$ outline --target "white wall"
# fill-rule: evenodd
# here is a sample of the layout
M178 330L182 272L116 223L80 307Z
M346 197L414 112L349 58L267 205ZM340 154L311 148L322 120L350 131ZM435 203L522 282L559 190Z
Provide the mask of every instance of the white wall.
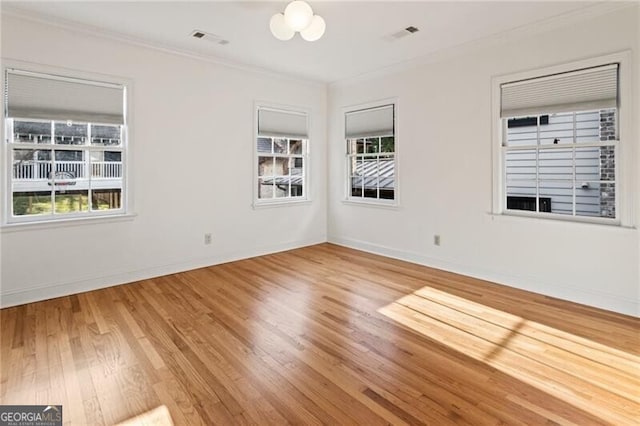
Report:
M2 58L123 77L133 82L130 145L132 160L131 168L136 217L132 220L74 226L34 228L24 230L4 229L0 235L2 244L0 294L4 306L76 292L250 256L326 241L326 86L315 83L289 80L275 76L237 69L4 15L2 19ZM311 204L252 209L254 106L256 100L305 108L311 110ZM203 237L205 231L213 234L213 244L205 247Z
M468 46L414 66L333 84L329 91L329 241L479 277L544 294L634 315L640 315L638 292L640 288L638 230L607 226L492 215L492 148L491 77L559 64L629 49L633 50L633 85L638 83L638 15L634 9L627 9L535 34L522 33L472 48ZM344 203L345 189L344 144L341 111L344 107L398 96L399 209L375 208ZM624 151L630 156L627 166L632 175L627 192L638 196L638 182L635 170L640 166L638 154L638 102L634 99L627 104L633 108ZM627 219L636 224L640 223L638 209ZM433 234L441 235L442 246L433 246ZM637 90L620 94L637 98Z

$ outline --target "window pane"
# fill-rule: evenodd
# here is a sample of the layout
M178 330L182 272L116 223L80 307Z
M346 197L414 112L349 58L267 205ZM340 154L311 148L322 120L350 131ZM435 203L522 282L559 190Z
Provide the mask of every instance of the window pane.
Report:
M273 198L274 194L274 190L273 186L274 182L273 178L258 178L258 199L264 199Z
M68 191L64 190L55 190L55 214L63 214L88 211L89 207L88 202L88 191L84 190L72 190Z
M51 214L52 212L51 191L40 191L36 192L14 192L12 201L13 213L14 216L34 215L43 214Z
M616 109L600 110L599 113L599 131L600 141L610 141L617 140Z
M536 197L514 196L507 196L507 209L513 210L536 211Z
M51 122L25 121L15 120L13 123L13 141L23 143L51 143Z
M380 152L380 138L375 137L377 138L367 138L365 141L365 152L368 153L376 153Z
M83 161L84 157L84 151L80 150L55 150L55 156L56 162L77 161Z
M600 172L600 176L599 180L606 181L613 181L616 179L615 174L615 166L616 162L615 155L615 148L612 146L605 147L599 147L599 155L600 159L599 164Z
M378 182L380 198L389 199L394 199L395 175L395 161L394 156L386 155L381 155L379 158L379 182Z
M289 153L292 154L297 155L301 155L302 153L302 144L303 144L302 140L290 140L289 143Z
M362 175L362 161L363 161L362 157L358 156L352 156L354 157L350 157L350 169L349 171L351 176L358 176Z
M288 158L276 157L275 160L275 166L274 175L282 176L285 175L289 175L289 174L290 167L289 169L290 160L292 159Z
M104 161L109 162L121 162L122 160L122 152L114 151L105 151L104 154Z
M54 125L55 144L76 145L82 145L86 143L87 137L87 124L75 124L70 121L68 122L55 122Z
M48 179L52 170L51 155L51 150L13 149L13 168L12 175L14 180L20 180L35 181Z
M106 146L119 145L121 144L121 126L95 125L91 124L91 144L94 145Z
M573 215L573 184L569 181L556 182L554 181L540 181L539 185L540 205L539 211L543 212L547 210L543 209L549 201L551 205L550 210L551 213Z
M118 179L122 178L122 152L118 151L91 151L91 178Z
M584 181L580 182L576 182L575 188L576 196L576 216L589 216L596 217L600 216L600 212L601 208L600 204L601 192L600 183L596 182L589 182Z
M520 150L508 151L505 155L505 160L506 176L507 180L536 180L536 150L532 149L533 150Z
M294 197L302 197L303 195L303 185L301 184L296 184L292 182L291 189L291 196Z
M291 158L289 159L288 160L288 170L290 175L293 176L302 176L303 172L303 159L301 158Z
M601 183L595 182L588 182L590 192L589 196L597 198L598 208L596 217L597 216L605 218L616 218L616 190L615 183L611 182L605 182ZM582 196L582 188L585 184L584 182L579 185L580 189L576 192ZM587 215L582 211L587 209L581 208L577 215ZM580 203L587 200L584 200L581 198L576 201ZM593 202L592 198L589 198L588 201Z
M379 173L378 164L378 158L374 157L365 157L362 164L362 171L364 178L364 191L363 196L367 198L378 198L378 177Z
M615 180L615 165L612 151L611 155L611 159L606 158L608 147L589 147L587 148L576 148L575 152L576 160L576 182L579 183L583 181L596 181L601 180L601 170L604 178L611 176L610 180ZM601 159L601 151L605 157ZM609 164L611 167L609 170Z
M258 176L273 176L275 168L274 165L274 157L258 157Z
M574 113L559 113L549 115L548 124L540 124L540 144L543 145L566 144L570 144L574 142Z
M379 198L378 193L377 187L369 187L365 186L364 192L363 196L366 198L372 198L376 199Z
M533 145L537 145L537 117L523 117L525 118L509 119L508 122L506 140L506 146L512 147Z
M362 188L362 177L352 177L351 180L351 196L356 197L362 197L363 193Z
M381 152L395 152L395 142L394 137L385 137L381 138Z
M272 139L270 138L265 138L259 137L257 140L257 152L262 153L272 153Z
M85 179L85 172L84 151L63 151L57 150L55 153L55 165L56 179Z
M381 187L379 191L379 198L382 199L387 199L391 200L395 199L394 190L395 189L386 189Z
M364 139L358 139L356 140L355 141L355 153L361 154L359 153L364 153L365 142Z
M589 111L587 112L580 112L576 113L576 121L575 125L576 129L576 143L597 142L600 140L600 113L597 111Z
M275 192L275 197L278 198L282 198L289 197L290 189L289 179L290 178L287 177L283 178L278 178L276 179L276 183L274 188Z
M350 168L349 173L351 177L351 196L362 196L362 187L363 181L362 177L363 169L363 158L354 156L350 158L349 166Z
M514 210L519 210L536 211L536 194L537 190L535 181L519 180L514 180L510 181L507 181L506 187L507 191L507 197L506 201L507 209Z
M92 190L92 210L106 210L117 209L121 208L122 204L121 199L121 189L106 189L102 190Z
M371 177L377 177L378 173L378 161L377 157L361 157L359 160L359 165L361 169L361 174L366 177L365 182L365 186L371 186ZM377 186L377 178L373 182L373 186Z
M276 138L273 145L274 153L282 153L286 154L287 152L288 147L288 143L287 139L280 139Z
M573 148L562 149L546 148L540 148L538 155L538 163L539 179L544 180L569 180L573 179Z

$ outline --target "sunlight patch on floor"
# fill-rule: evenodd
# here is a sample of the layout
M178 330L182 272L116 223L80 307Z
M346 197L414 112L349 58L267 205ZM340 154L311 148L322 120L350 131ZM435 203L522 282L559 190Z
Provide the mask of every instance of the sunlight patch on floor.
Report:
M169 411L166 406L162 405L140 415L127 420L117 425L118 426L173 426L174 424Z
M556 328L533 321L430 287L424 287L379 309L378 312L410 329L490 366L593 415L622 425L636 414L640 403L640 357ZM622 410L618 413L612 413L602 409L606 402L610 403L614 399Z

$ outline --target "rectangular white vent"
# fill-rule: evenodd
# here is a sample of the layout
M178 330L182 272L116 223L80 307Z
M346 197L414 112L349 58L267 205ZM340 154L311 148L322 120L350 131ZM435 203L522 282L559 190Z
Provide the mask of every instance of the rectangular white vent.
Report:
M404 29L400 31L394 33L389 36L389 39L392 40L400 39L413 34L419 31L418 27L413 26L409 26Z
M205 40L217 44L222 45L226 45L230 43L229 41L218 35L210 33L200 30L192 30L191 37L202 40Z

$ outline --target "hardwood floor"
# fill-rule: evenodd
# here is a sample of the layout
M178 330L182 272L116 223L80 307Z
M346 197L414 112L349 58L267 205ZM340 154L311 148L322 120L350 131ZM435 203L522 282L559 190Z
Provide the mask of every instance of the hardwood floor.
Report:
M640 417L640 320L408 263L325 244L1 310L1 404L62 404L65 424L115 424L165 405L175 424L436 424L616 424L638 424Z

